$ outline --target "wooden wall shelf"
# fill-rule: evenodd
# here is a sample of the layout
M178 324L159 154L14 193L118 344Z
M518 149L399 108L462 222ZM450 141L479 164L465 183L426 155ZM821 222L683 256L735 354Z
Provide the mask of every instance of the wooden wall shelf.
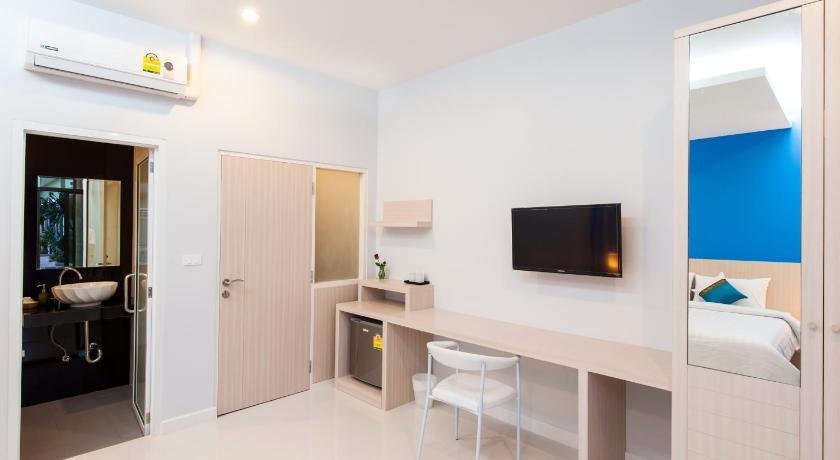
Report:
M369 226L383 228L432 228L433 200L427 200L395 201L387 201L383 203L383 216L381 220L370 222Z

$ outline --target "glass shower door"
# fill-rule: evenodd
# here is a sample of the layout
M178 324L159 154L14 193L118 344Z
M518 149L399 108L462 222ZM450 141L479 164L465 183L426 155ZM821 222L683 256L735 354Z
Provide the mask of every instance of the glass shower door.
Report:
M149 430L149 409L148 374L147 357L149 331L148 324L148 300L150 291L148 285L149 255L149 190L149 159L147 158L138 164L137 169L135 220L136 229L134 280L135 304L133 319L132 399L140 422L146 435Z

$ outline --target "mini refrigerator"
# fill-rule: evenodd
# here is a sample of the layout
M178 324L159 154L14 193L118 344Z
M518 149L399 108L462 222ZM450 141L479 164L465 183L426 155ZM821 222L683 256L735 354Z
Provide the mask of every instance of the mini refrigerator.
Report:
M383 337L382 324L373 320L355 317L350 319L351 323L350 340L350 354L349 358L350 374L357 379L368 384L382 388L382 359Z

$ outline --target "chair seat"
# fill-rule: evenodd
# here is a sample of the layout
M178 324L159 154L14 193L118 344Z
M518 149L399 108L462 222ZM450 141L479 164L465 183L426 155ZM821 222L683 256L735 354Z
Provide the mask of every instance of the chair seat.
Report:
M436 400L474 412L478 411L481 394L481 378L477 375L465 373L458 373L445 378L432 390L431 395ZM516 394L516 390L510 386L489 378L485 378L484 401L484 410L504 403L514 398Z

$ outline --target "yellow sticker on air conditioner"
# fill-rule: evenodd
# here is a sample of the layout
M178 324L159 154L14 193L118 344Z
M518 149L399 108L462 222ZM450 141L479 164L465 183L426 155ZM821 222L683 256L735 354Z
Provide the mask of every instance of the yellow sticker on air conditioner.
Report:
M154 53L147 53L143 59L143 71L157 75L160 75L161 71L161 65L159 57Z
M383 339L381 335L378 334L373 337L373 348L377 350L382 350L383 346Z

